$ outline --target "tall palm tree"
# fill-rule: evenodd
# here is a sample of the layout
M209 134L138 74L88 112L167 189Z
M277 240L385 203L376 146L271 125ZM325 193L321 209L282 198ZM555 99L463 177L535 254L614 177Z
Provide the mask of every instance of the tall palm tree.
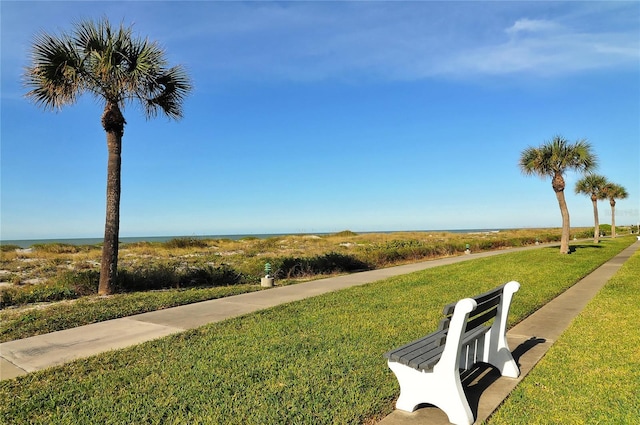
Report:
M625 199L628 197L628 193L624 187L620 185L613 183L608 183L604 188L605 199L609 199L611 208L611 224L612 232L611 237L614 238L616 237L615 226L615 211L616 199Z
M181 66L168 67L164 52L157 43L132 36L132 27L112 27L106 18L99 21L83 21L75 24L72 32L56 36L43 33L35 38L32 47L32 59L24 74L26 87L32 89L25 95L44 109L55 110L74 103L83 93L89 93L105 106L100 123L105 131L108 151L106 212L104 240L99 287L99 294L109 294L113 292L117 275L118 247L121 182L121 155L122 139L126 122L122 113L126 105L132 102L139 102L147 118L155 117L160 111L170 118L181 119L183 100L191 89L190 78Z
M599 243L599 239L600 233L597 201L607 199L605 191L605 187L609 183L604 176L596 174L588 174L578 181L576 182L575 189L575 193L590 196L593 205L594 221L594 243Z
M526 175L537 175L543 178L550 177L553 189L556 195L562 216L562 230L560 252L564 254L569 254L570 219L569 213L564 194L565 186L564 173L569 170L588 172L594 170L597 166L597 158L593 152L590 144L585 140L581 140L571 143L559 135L537 147L529 147L522 151L519 163L521 171Z

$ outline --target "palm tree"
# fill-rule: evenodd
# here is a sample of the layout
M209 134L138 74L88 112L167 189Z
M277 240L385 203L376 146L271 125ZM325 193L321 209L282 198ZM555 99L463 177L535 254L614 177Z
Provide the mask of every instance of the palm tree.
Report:
M519 165L522 172L526 175L537 175L543 178L550 177L553 189L557 197L562 217L562 230L560 252L564 254L569 254L570 219L569 213L564 194L565 185L564 174L567 170L574 170L582 172L589 172L597 167L597 158L593 152L591 145L585 140L579 140L572 144L561 136L555 136L551 141L547 141L538 147L528 147L521 154Z
M121 155L122 139L126 122L122 113L126 105L135 101L139 102L147 118L155 117L161 111L170 118L178 120L182 115L182 102L191 89L190 78L181 66L168 67L164 52L157 43L133 36L131 27L114 28L106 18L99 21L83 21L75 24L72 33L55 36L44 33L36 37L32 47L32 59L24 74L26 87L31 89L25 96L47 110L58 110L67 105L73 104L83 93L91 93L104 107L101 123L105 131L108 151L106 216L99 289L99 294L109 294L113 292L117 274L120 198L121 188Z
M599 238L600 234L598 212L597 205L597 201L607 199L606 194L604 189L609 182L607 180L604 176L596 174L588 174L578 181L575 186L575 193L590 196L593 205L594 221L594 243L599 243Z
M628 197L628 193L624 187L620 185L613 183L608 183L604 188L605 199L609 199L611 207L611 224L612 232L611 237L614 238L616 237L615 226L615 211L616 199L625 199Z

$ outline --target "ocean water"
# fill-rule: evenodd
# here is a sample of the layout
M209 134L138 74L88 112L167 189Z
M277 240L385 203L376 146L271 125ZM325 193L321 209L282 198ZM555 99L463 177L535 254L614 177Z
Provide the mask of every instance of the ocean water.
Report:
M226 239L237 240L249 237L263 239L277 236L298 235L317 235L319 236L332 234L337 232L332 232L328 233L306 233L302 234L292 233L258 234L215 235L181 236L151 236L129 237L119 237L120 243L151 242L165 242L177 238L214 239ZM0 245L15 245L21 248L28 248L34 245L60 243L76 245L90 245L101 244L104 238L61 238L59 239L39 239L17 240L4 240L0 241ZM504 229L444 229L442 230L417 230L414 232L438 232L461 233L498 232ZM405 232L403 231L373 231L371 232L354 232L359 234L368 233L384 233Z

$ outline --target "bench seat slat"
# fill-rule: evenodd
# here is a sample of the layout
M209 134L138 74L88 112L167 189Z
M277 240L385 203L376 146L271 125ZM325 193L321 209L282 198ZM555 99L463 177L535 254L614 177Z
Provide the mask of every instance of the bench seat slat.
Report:
M441 332L437 332L427 336L427 337L416 340L397 349L389 352L384 355L388 359L419 370L430 370L436 365L444 349L444 344L435 345L436 340L444 337ZM464 346L477 339L491 328L487 326L474 328L471 332L464 333L462 340Z
M401 363L419 370L430 370L437 364L444 350L444 345L443 345L436 348L420 354L418 357L414 357L409 360L405 357L399 361ZM463 346L472 342L480 337L491 328L487 326L477 328L470 332L463 334L462 343Z
M443 344L446 335L446 331L438 331L421 338L408 343L384 354L384 357L394 361L398 361L408 355L417 351L423 351L426 349L435 348Z
M443 346L436 347L436 348L411 359L408 361L401 361L401 363L418 370L430 370L437 364L440 359L445 347Z

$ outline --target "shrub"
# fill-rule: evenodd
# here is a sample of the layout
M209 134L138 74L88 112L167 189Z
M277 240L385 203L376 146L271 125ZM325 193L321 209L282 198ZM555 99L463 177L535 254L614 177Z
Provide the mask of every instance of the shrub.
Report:
M131 292L158 289L174 288L179 286L176 271L176 267L168 264L155 264L151 266L134 266L126 268L120 268L118 272L116 287L118 292Z
M22 248L20 246L11 244L6 244L8 245L0 245L0 252L9 252L17 250Z
M181 237L179 238L174 238L170 240L163 243L164 246L169 249L182 248L203 248L209 246L206 240L193 237Z
M233 285L245 282L244 276L228 265L222 265L218 267L209 265L203 266L181 267L177 264L167 263L148 266L141 266L121 269L118 274L117 285L118 292L129 292L202 286Z
M76 245L64 243L48 243L44 244L35 244L31 247L36 251L54 254L71 254L81 252L88 252L88 251L100 249L100 245Z
M72 288L58 283L52 284L32 284L21 286L14 286L3 288L0 292L0 308L16 305L22 305L32 303L58 301L66 299L71 299L79 297Z
M593 238L594 232L594 228L592 227L593 228L574 231L571 234L571 238L586 239Z
M372 244L362 248L362 254L367 261L375 267L382 267L388 265L410 260L412 261L435 257L452 255L465 251L465 245L458 242L440 243L426 242L413 239L411 240L394 240L382 243Z
M350 237L357 236L357 233L355 233L349 230L343 230L345 231L341 231L330 236L346 237Z
M370 269L369 265L353 256L332 252L308 258L290 257L286 257L275 260L274 271L274 275L278 278L292 278L320 274L328 274Z
M195 267L187 269L180 277L180 287L207 286L232 285L242 283L244 277L229 265L223 265L216 267L208 265L203 267Z
M68 271L61 274L57 279L58 284L72 289L76 295L81 296L96 294L98 289L100 273L98 270L90 269L86 269L84 270Z
M75 245L63 243L50 243L48 244L34 244L32 247L35 251L59 254L70 253L76 253L80 251L79 247Z

